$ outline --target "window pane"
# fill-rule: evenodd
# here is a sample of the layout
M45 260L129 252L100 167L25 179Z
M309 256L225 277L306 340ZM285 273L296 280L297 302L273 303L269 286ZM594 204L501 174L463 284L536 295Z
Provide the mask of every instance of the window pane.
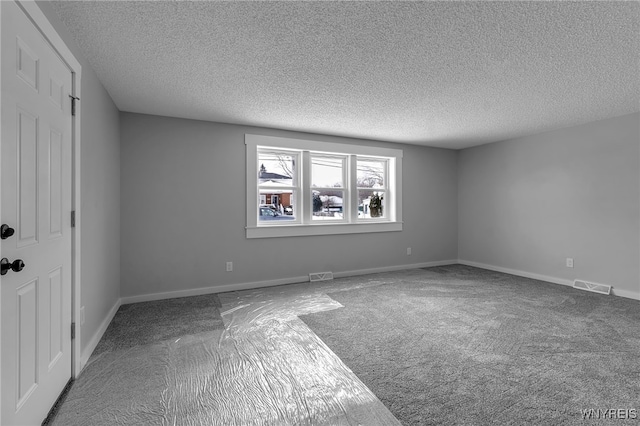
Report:
M257 213L259 221L263 222L268 221L278 221L283 222L295 220L297 212L294 211L295 201L295 191L289 190L279 191L281 190L267 189L261 189L259 194L260 202Z
M280 152L259 152L258 157L259 171L258 169L259 186L280 186L289 187L295 185L294 181L296 174L296 156L291 154Z
M330 190L318 191L314 190L312 198L312 216L313 220L334 220L343 219L343 208L344 192L341 190Z
M313 156L311 160L312 166L312 187L333 187L342 188L344 187L343 178L343 168L344 158L320 157Z
M358 218L386 218L385 199L384 192L381 192L373 190L363 189L365 190L358 190Z
M386 162L381 160L365 160L357 159L357 186L363 188L384 188L386 183Z

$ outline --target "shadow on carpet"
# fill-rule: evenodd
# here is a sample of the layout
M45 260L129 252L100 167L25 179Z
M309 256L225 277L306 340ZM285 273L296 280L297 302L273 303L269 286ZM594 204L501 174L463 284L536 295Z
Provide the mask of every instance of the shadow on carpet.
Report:
M585 292L558 285L460 265L422 269L409 276L371 288L329 293L345 308L305 315L300 317L376 395L404 425L436 425L607 424L637 424L640 416L640 303L633 300ZM607 418L599 410L622 410Z
M209 294L199 296L187 297L123 305L119 309L93 353L94 357L106 351L125 349L140 345L151 344L184 336L224 328L223 320L219 310L221 305L217 294Z

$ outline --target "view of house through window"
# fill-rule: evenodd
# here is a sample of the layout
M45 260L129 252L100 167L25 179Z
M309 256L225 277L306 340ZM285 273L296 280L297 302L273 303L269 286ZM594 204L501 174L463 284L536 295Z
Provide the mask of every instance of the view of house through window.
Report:
M295 221L297 211L293 211L297 195L296 185L298 180L296 160L299 155L283 151L260 151L258 155L259 168L258 175L258 180L260 204L257 212L259 221Z
M348 222L350 209L357 209L356 219L382 219L386 218L385 199L389 158L370 158L358 156L309 152L310 176L310 185L301 190L297 187L300 180L300 165L304 166L303 153L269 148L258 150L258 177L259 197L258 218L260 222L286 222L293 223L300 222L300 212L302 200L298 200L300 193L309 192L311 204L309 208L312 221ZM350 190L350 180L349 168L351 157L355 157L355 186ZM357 204L350 203L347 197L352 192Z

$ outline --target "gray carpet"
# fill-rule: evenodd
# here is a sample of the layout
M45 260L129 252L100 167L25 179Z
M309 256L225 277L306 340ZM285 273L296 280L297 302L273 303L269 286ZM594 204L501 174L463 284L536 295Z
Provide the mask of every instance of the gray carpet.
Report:
M223 320L220 315L220 302L217 294L205 295L123 305L119 309L93 353L94 358L106 351L121 350L131 348L135 346L157 343L187 335L224 328Z
M536 424L545 425L594 424L638 424L638 419L583 419L582 410L632 410L614 414L618 417L640 416L640 302L613 296L606 296L539 281L458 265L420 270L396 280L392 278L375 287L330 293L344 308L307 315L300 317L378 397L404 425L513 425Z

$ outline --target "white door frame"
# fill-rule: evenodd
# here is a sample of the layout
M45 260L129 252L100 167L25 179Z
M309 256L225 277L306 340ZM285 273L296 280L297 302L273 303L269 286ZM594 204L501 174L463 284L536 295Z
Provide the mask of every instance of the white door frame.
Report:
M81 140L80 136L81 110L80 103L76 102L76 114L72 119L72 164L73 162L71 195L72 201L72 208L75 212L75 228L72 228L72 251L71 255L72 265L72 323L76 324L75 337L72 341L72 364L71 369L73 378L77 378L81 370L81 331L79 317L81 302L81 241L80 184ZM81 98L81 67L80 63L53 27L35 1L15 0L18 5L30 18L55 50L72 73L72 95ZM0 311L0 325L2 320ZM1 248L0 249L0 257L2 257Z

